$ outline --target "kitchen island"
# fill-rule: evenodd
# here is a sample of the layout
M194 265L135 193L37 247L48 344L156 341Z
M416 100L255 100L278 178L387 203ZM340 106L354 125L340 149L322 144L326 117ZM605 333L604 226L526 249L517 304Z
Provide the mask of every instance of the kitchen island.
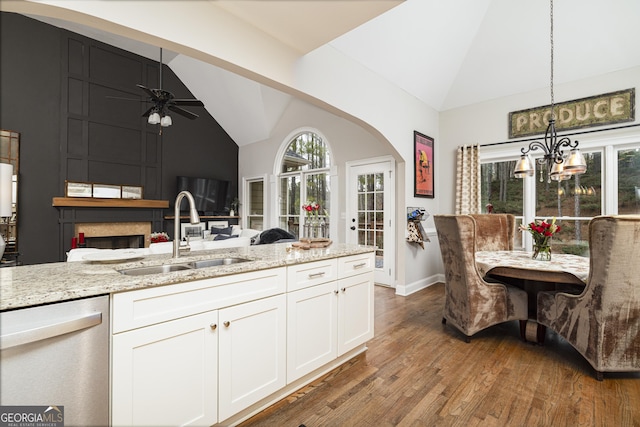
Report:
M276 402L366 350L366 342L373 337L373 289L374 247L334 244L326 248L296 250L285 244L277 244L193 252L175 259L168 255L153 255L118 263L74 262L7 268L0 270L2 310L17 311L21 308L104 295L110 299L110 425L234 425ZM231 264L145 275L125 275L122 270L189 263L220 258L242 259Z

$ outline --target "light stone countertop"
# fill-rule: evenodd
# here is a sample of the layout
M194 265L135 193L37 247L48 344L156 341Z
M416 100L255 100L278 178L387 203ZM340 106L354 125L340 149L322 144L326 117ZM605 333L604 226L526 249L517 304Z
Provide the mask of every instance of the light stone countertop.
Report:
M108 294L234 274L365 253L373 252L376 247L334 243L326 248L316 248L307 250L295 249L287 250L288 243L273 244L192 252L174 260L170 254L147 255L142 258L118 263L82 262L64 262L0 268L0 311ZM166 264L177 264L206 259L236 257L251 259L251 261L229 265L139 276L135 276L120 274L117 270Z

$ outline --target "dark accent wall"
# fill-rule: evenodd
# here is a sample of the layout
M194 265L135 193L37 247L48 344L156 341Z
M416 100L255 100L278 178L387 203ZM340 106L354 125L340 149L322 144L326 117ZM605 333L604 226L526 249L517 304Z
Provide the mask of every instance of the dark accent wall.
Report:
M51 205L53 197L64 196L65 180L137 185L144 186L144 198L170 200L171 204L176 195L176 176L183 175L224 179L232 182L232 194L237 194L238 178L238 146L203 107L187 107L201 117L193 121L172 113L173 125L159 132L159 126L148 125L141 115L150 106L144 101L144 93L135 86L139 83L152 88L158 87L158 63L80 35L17 14L1 12L0 19L0 127L20 133L21 141L18 210L18 230L20 261L25 264L63 261L70 244L60 229L69 222L66 214ZM137 220L143 213L114 208L109 210L75 212L74 216L85 218L111 218L115 221ZM166 65L163 69L163 88L170 91L178 98L195 97ZM165 231L171 232L170 222L162 222ZM154 224L158 224L158 213L146 213L154 218ZM132 98L141 101L128 101L109 97Z

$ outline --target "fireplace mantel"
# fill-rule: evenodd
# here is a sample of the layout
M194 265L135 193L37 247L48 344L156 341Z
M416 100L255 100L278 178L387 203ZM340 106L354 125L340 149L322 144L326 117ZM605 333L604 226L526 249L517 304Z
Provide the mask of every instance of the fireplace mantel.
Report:
M144 208L165 209L169 207L169 201L165 200L126 199L91 198L67 197L54 197L52 203L52 207L92 207L107 208L111 207L116 208Z

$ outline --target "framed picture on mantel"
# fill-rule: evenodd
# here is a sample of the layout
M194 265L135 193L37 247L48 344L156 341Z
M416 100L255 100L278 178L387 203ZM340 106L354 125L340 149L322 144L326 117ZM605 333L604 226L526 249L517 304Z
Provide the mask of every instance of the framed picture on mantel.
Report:
M414 196L419 197L434 198L434 139L414 130Z

